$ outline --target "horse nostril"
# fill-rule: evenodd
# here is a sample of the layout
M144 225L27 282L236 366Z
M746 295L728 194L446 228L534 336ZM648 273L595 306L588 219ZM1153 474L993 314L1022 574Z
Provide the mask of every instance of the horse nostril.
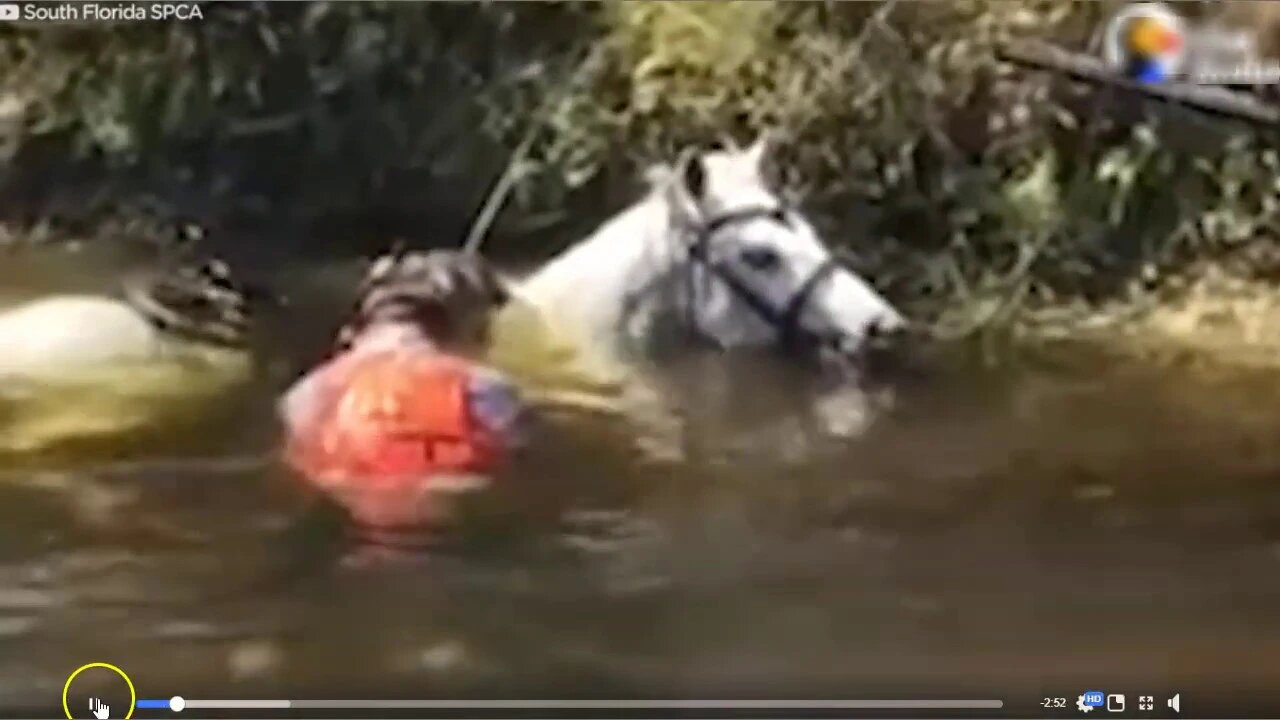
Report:
M849 356L889 355L894 354L907 333L906 325L896 317L888 316L881 316L867 322L860 333L843 335L837 338L834 344L837 352L842 355Z
M868 350L875 352L892 351L899 346L907 334L907 329L904 323L895 318L878 318L868 323L864 332L864 337Z
M878 318L870 321L866 326L864 332L865 339L870 342L880 342L895 334L895 327L891 324L882 319Z

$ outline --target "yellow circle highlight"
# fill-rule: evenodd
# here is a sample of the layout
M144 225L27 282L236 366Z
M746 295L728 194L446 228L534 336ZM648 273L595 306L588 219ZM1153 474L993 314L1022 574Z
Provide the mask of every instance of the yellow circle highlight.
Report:
M64 686L62 694L62 705L68 720L74 720L68 704L68 695L70 686L76 677L85 670L96 668L103 668L114 672L124 679L129 689L131 697L131 703L130 708L124 718L130 720L136 705L136 691L131 679L117 666L102 662L96 662L83 665L74 671L69 677Z

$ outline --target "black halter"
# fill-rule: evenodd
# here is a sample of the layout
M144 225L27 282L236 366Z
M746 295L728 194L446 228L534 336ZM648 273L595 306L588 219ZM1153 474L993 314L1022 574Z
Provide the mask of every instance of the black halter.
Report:
M729 266L712 260L709 253L709 244L716 233L730 225L760 219L766 219L786 225L789 221L784 207L755 206L728 212L711 218L694 230L693 240L689 247L691 266L700 265L727 286L734 295L777 331L782 345L786 348L817 347L834 344L840 340L839 334L816 332L803 327L800 321L803 310L819 285L840 267L840 261L834 253L810 275L781 308L774 306L769 300L758 293ZM698 333L696 314L696 281L691 271L688 276L688 322L691 329Z

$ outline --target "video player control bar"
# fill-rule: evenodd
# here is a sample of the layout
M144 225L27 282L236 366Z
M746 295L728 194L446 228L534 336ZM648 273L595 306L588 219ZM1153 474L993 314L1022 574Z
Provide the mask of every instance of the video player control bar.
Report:
M185 709L246 709L269 710L302 709L398 709L463 710L704 710L719 709L792 710L809 709L838 710L844 709L907 710L983 710L1004 708L1004 701L997 699L914 700L902 699L817 700L276 700L272 699L254 700L243 699L229 700L190 699L174 697L166 700L137 700L137 708L168 709L179 712Z

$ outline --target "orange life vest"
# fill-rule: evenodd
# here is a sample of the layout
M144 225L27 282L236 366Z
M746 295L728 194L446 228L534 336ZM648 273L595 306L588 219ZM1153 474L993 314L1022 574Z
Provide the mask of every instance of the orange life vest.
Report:
M468 403L467 390L473 372L466 361L444 355L396 349L341 359L317 372L328 373L315 415L291 433L286 451L287 462L303 475L323 486L352 485L393 491L396 484L408 481L417 485L439 474L485 474L493 471L503 458L502 444L473 419Z

